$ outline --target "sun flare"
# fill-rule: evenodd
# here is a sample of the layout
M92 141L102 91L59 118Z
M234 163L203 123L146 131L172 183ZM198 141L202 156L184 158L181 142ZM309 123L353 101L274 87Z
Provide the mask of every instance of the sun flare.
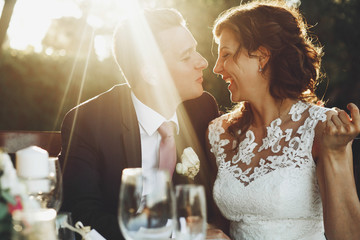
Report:
M34 0L30 1L26 0L18 0L15 6L12 18L7 33L9 40L10 47L14 49L24 50L32 46L36 52L40 52L42 48L41 42L47 31L51 23L52 19L59 18L65 16L73 16L78 17L81 13L75 4L70 1L65 1L61 2L57 0Z

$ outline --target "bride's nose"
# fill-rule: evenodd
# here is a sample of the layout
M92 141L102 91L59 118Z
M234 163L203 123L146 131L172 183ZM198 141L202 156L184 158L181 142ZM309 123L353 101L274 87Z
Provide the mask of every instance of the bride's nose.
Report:
M217 74L221 74L223 70L223 63L218 59L220 58L218 58L215 65L213 69L213 72Z

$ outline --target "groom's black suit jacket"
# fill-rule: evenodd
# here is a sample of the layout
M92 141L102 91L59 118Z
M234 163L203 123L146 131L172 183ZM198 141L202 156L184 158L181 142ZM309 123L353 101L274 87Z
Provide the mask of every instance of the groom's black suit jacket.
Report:
M62 210L72 212L73 222L80 221L85 225L89 225L96 230L107 239L122 239L117 219L118 203L122 171L124 168L141 167L141 155L146 153L141 152L139 125L131 98L130 89L126 84L115 86L108 91L92 99L81 104L68 112L64 119L61 130L62 138L62 150L59 156L63 168L64 198ZM204 153L205 145L205 132L210 121L218 116L219 112L215 99L205 91L200 98L187 101L180 105L177 111L180 128L180 133L176 140L179 163L181 153L185 147L193 147L200 159L200 171L192 182L205 185L208 209L208 222L212 223L223 219L212 199L212 188L216 175L216 166L214 162L210 162ZM180 175L175 172L173 178L174 185L189 182L188 178ZM192 127L195 131L196 135L190 135ZM185 118L186 114L190 117L189 122Z

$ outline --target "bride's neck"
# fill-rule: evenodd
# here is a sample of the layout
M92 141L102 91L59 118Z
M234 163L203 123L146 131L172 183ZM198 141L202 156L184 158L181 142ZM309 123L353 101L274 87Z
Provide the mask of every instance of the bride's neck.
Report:
M250 104L252 112L253 112L253 120L252 127L257 128L265 128L270 125L271 122L276 119L279 118L282 120L284 120L288 114L287 114L289 111L291 107L295 102L297 100L295 100L287 98L285 99L274 99L267 101L260 101L256 103L252 103Z

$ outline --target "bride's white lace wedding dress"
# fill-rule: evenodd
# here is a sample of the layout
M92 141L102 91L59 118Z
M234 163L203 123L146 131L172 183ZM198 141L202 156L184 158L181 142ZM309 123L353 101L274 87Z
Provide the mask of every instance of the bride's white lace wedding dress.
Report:
M296 239L312 240L325 239L324 234L322 208L321 199L315 171L316 167L312 155L312 149L316 126L319 121L325 121L327 108L312 105L299 101L292 106L287 116L283 120L276 118L267 128L267 135L262 139L258 140L251 129L247 131L243 140L239 144L227 130L229 124L227 120L232 113L226 114L215 120L209 125L209 135L210 151L215 155L218 168L218 174L214 185L213 194L215 200L223 215L231 221L230 232L232 239L278 240L283 239L289 240Z

